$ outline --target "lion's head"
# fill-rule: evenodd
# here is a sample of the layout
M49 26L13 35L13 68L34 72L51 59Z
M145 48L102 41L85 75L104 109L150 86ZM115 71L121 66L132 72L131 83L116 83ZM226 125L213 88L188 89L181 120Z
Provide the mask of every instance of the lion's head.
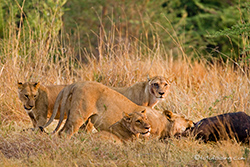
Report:
M19 98L23 104L24 108L29 111L30 110L31 110L35 107L35 103L37 98L39 94L38 90L40 86L40 82L34 83L36 82L27 82L23 84L24 83L19 82L18 85L18 94Z
M165 98L169 90L170 86L170 82L165 78L161 76L155 76L155 77L148 79L149 87L149 91L154 97L158 99L162 99Z
M150 133L151 127L147 118L146 114L146 110L144 110L140 112L136 112L130 113L128 114L124 112L123 114L122 123L128 130L134 134L140 134L144 136L148 136Z
M185 118L183 115L175 114L170 111L166 110L165 109L164 113L167 117L170 122L172 123L171 126L172 124L171 130L171 134L175 136L175 137L179 137L185 130L194 126L194 125L193 121L190 120Z

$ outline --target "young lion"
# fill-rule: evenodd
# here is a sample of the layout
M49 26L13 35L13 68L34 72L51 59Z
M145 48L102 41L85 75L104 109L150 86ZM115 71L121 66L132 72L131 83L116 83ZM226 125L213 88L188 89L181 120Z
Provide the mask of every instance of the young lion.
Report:
M115 143L124 143L124 144L129 141L133 141L139 138L139 134L145 135L149 135L150 131L150 127L146 114L146 110L145 110L141 112L135 112L128 114L124 112L123 114L123 118L114 124L109 127L109 131L101 131L96 133L92 135L93 139L98 140L108 140Z
M165 98L169 91L170 86L170 82L164 77L160 76L154 76L156 77L148 78L148 80L144 82L139 82L129 87L109 87L112 89L122 94L136 104L142 106L147 106L152 108L161 100Z
M19 82L18 85L18 94L19 98L23 104L25 110L29 116L32 122L35 129L39 127L39 126L43 126L46 122L47 121L47 117L50 117L52 113L54 105L56 98L59 93L65 86L66 85L53 85L49 86L41 85L40 82L27 82L23 84L23 83ZM59 113L54 117L57 119L59 118Z
M52 115L50 119L45 126L40 128L44 128L50 124L54 118L57 112L57 107L61 105L61 112L59 122L54 132L58 130L63 120L64 113L66 112L68 117L64 126L59 133L64 132L68 135L69 139L75 132L77 132L80 126L84 123L90 118L96 129L101 130L108 130L110 126L121 119L123 111L129 113L136 112L140 112L145 110L151 126L151 133L156 136L164 138L165 136L169 136L172 123L176 120L177 116L176 114L167 114L167 112L160 113L160 112L149 107L139 106L134 103L121 94L101 84L96 82L87 81L85 82L77 82L70 85L66 87L61 91L56 100L54 110ZM178 129L183 130L183 127ZM183 126L187 126L184 123ZM192 126L189 123L188 126ZM175 117L171 116L175 115Z

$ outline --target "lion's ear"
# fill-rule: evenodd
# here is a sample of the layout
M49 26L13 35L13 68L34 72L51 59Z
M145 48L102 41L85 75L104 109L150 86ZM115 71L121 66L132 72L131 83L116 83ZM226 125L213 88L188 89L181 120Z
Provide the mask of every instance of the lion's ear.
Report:
M163 113L167 118L167 119L172 120L174 115L173 112L172 112L168 110L164 110Z
M130 115L125 112L122 113L123 117L127 117L125 116L130 117L128 116Z
M23 87L23 86L22 82L17 82L18 88L18 89L22 89Z
M169 76L166 78L166 79L168 83L168 84L172 84L175 76L173 74Z
M123 119L127 122L131 122L131 116L125 112L123 112Z
M193 127L194 127L194 122L190 120L185 119L187 120L185 121L188 121L188 128Z
M148 74L147 76L147 80L149 83L151 79L150 78Z
M40 86L40 82L38 82L33 85L35 89L38 89Z
M167 79L168 84L170 85L174 82L173 81L172 79Z

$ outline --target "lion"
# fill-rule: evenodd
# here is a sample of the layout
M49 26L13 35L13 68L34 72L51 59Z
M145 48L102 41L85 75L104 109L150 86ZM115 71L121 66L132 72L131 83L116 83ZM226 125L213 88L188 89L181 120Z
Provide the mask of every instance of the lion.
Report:
M171 129L170 127L169 134L162 137L164 137L169 136L167 137L174 136L179 138L182 134L183 133L188 129L193 128L195 126L193 121L188 119L186 119L184 115L175 114L170 111L166 110L165 109L164 113L167 117L168 119L172 124Z
M140 112L135 112L127 114L126 112L123 112L123 118L109 127L109 131L100 131L96 133L93 134L92 137L95 140L107 140L116 143L121 144L121 143L125 144L130 141L134 141L138 139L140 134L144 136L148 136L150 134L150 130L151 128L147 119L146 112L146 110L144 110ZM87 124L92 124L91 121Z
M56 114L58 109L57 107L61 106L61 111L59 120L58 124L53 133L54 133L60 128L65 112L67 113L67 118L63 128L59 131L59 136L63 131L70 139L73 134L77 132L81 126L88 120L90 119L94 126L98 130L109 130L110 126L121 119L123 111L127 113L140 112L145 110L151 126L151 134L158 137L163 138L166 136L170 136L170 131L174 122L179 118L185 119L175 114L170 111L166 111L162 113L156 110L146 106L140 106L134 103L127 98L121 94L97 82L89 81L84 82L77 82L65 87L58 96L56 100L55 105L52 116L45 126L40 128L44 128L50 124L53 120ZM185 128L179 128L179 130L183 130ZM192 125L189 123L188 127Z
M166 77L160 76L156 76L151 78L150 79L149 77L147 81L135 83L135 84L129 87L109 87L112 89L122 94L136 104L142 106L147 106L152 108L160 101L166 97L169 91L170 85L170 81L165 78Z
M130 100L138 105L143 106L147 106L152 108L160 101L165 98L169 91L170 85L170 81L168 81L165 77L161 76L155 76L151 78L148 77L147 81L135 83L135 84L129 87L108 87L122 94ZM81 126L82 129L87 129L86 124ZM51 123L48 123L45 127L49 124ZM90 128L89 126L88 129Z
M39 126L43 126L47 122L47 118L51 116L56 98L59 93L66 85L51 85L49 86L40 84L40 82L28 82L24 83L18 82L18 96L23 105L24 108L31 120L34 128L32 128L33 130L38 128ZM59 119L60 112L58 112L58 113L55 117L55 119Z

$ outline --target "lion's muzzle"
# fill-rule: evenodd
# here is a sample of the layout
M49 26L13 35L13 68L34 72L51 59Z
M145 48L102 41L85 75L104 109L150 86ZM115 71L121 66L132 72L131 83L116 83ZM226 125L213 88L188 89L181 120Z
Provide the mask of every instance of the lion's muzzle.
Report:
M143 136L149 136L150 134L151 129L150 125L148 126L147 126L144 128L148 131L144 132L139 133Z
M33 109L34 106L29 106L29 108L24 105L24 109L29 111Z

